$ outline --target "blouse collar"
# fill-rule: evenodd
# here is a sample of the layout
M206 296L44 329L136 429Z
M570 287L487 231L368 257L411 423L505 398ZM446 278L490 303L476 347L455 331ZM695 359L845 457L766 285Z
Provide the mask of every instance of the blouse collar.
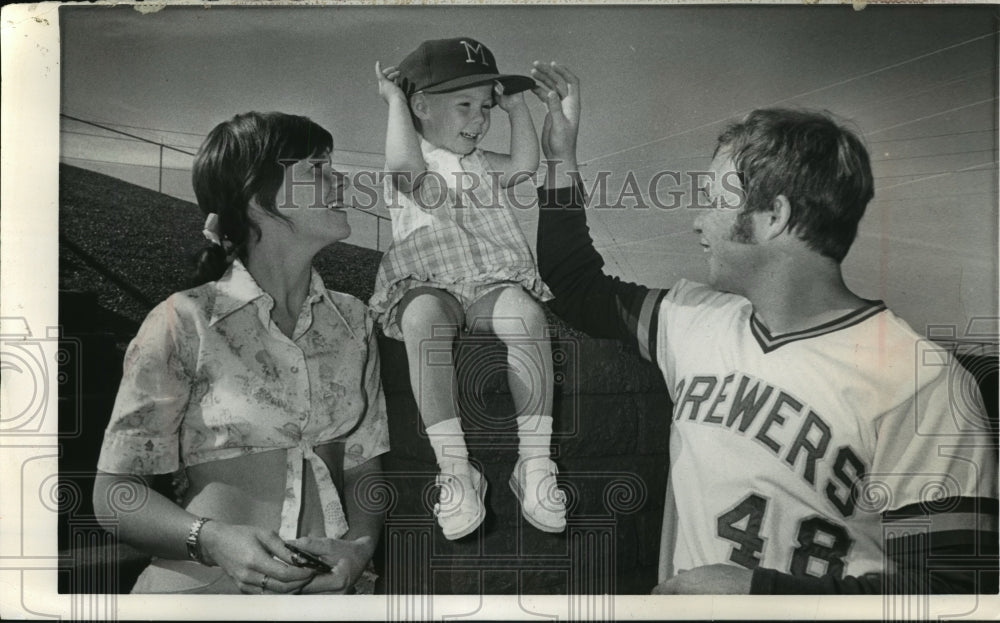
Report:
M273 306L273 298L261 289L241 260L235 259L228 270L215 284L217 293L210 318L210 326L222 320L231 314L249 304L263 300L268 314ZM350 327L340 310L331 298L322 279L315 268L311 268L310 283L306 301L310 305L318 301L323 300L330 305L345 324Z

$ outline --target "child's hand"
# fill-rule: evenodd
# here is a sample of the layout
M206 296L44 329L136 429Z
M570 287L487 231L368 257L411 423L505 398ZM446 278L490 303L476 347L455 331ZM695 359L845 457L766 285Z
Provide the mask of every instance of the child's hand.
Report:
M509 114L514 109L522 106L526 106L522 93L518 93L511 95L505 95L503 84L497 81L494 85L494 90L495 100L500 108Z
M404 94L397 83L400 73L395 66L390 66L382 69L379 61L376 61L375 70L378 82L378 91L380 96L388 103L397 98L405 102L406 99Z

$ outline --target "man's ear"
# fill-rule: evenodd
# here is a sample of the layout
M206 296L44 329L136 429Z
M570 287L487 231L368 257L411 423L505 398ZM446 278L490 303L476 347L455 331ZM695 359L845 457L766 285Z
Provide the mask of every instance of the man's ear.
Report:
M758 210L759 219L757 224L759 229L758 234L758 239L763 240L773 239L782 233L787 230L789 221L791 216L791 208L790 203L786 196L779 194L774 198L770 211Z
M424 93L418 92L411 97L410 104L411 109L418 118L425 121L429 116L429 107L427 99Z

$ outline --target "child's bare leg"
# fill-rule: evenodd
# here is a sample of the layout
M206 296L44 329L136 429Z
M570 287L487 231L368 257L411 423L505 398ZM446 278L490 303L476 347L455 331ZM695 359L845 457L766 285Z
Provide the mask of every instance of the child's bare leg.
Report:
M491 318L492 330L507 347L508 381L519 423L520 442L519 451L522 458L529 456L548 456L550 452L553 381L553 368L551 346L546 330L546 318L541 306L520 287L509 287L500 291L494 303Z
M550 458L552 427L553 372L551 344L546 331L546 318L541 306L520 287L509 287L480 299L469 309L469 316L477 319L488 313L490 328L508 348L508 381L517 415L519 443L519 459L511 483L521 501L526 518L539 529L557 533L565 528L565 496L556 486L556 467Z
M436 483L441 486L440 499L435 511L445 536L450 539L457 539L473 531L483 520L485 513L481 498L486 486L477 470L469 465L467 448L458 415L453 345L463 320L463 311L457 300L447 292L433 288L417 288L407 293L400 303L399 321L407 353L411 383L416 403L441 472Z
M458 412L455 391L455 370L452 352L453 345L463 321L463 311L457 300L449 293L434 288L422 287L409 291L400 302L400 325L407 353L411 383L418 409L425 427L431 427L443 421L458 418Z

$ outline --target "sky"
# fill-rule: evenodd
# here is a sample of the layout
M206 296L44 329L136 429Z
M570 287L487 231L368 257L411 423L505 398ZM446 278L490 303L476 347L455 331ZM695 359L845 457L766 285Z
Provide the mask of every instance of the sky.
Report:
M584 112L579 143L581 170L589 184L607 174L611 205L630 174L642 188L660 171L677 171L685 177L706 168L723 124L757 107L780 105L826 109L850 122L866 140L872 155L877 190L843 270L849 286L866 298L884 300L921 334L931 325L954 326L956 336L997 340L997 169L998 9L990 6L803 6L508 6L484 7L169 7L146 15L128 7L65 7L60 10L63 113L194 151L205 134L219 122L246 110L274 110L307 115L333 132L336 161L348 172L381 167L386 110L375 88L374 63L395 64L423 40L468 35L490 46L503 73L527 73L533 60L558 60L581 76ZM669 287L680 277L705 280L708 268L691 225L697 212L683 205L640 208L625 200L625 207L593 206L588 221L610 273L651 286ZM85 135L108 133L66 119L61 143L63 161L157 181L158 147ZM165 151L165 187L173 194L191 199L188 156ZM484 148L507 152L510 126L497 108ZM352 212L355 243L374 247L373 218ZM517 215L532 242L537 214L520 209ZM538 128L545 111L538 101L529 101Z

